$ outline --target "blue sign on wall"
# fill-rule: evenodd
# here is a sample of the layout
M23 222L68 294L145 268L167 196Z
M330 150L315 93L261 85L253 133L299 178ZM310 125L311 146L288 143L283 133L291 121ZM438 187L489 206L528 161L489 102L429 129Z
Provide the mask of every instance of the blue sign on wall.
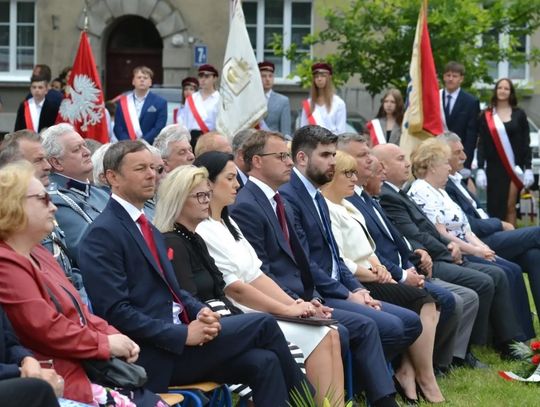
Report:
M207 45L195 45L194 48L194 65L196 66L200 66L207 63L208 57L208 49Z

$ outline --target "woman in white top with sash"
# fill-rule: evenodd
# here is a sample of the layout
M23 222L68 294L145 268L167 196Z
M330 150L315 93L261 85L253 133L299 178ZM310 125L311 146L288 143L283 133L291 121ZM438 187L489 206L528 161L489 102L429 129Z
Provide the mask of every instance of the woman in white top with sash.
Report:
M198 69L199 90L188 97L184 106L181 117L183 124L191 133L191 145L194 150L198 137L202 134L216 130L216 122L220 97L219 93L216 89L217 80L219 75L216 68L208 64L203 64Z
M335 134L340 134L346 132L346 119L347 115L345 102L338 96L336 95L332 81L332 68L330 64L323 62L313 64L311 69L313 77L310 98L306 99L302 102L301 117L300 126L311 125L319 125L329 130Z
M489 107L481 113L479 124L479 137L477 158L479 169L476 178L477 186L485 188L487 182L487 208L489 215L516 225L516 204L519 198L520 189L530 187L534 181L534 176L531 169L531 156L529 128L527 117L524 111L517 107L517 99L514 87L510 79L503 78L496 83Z
M183 111L186 107L187 98L194 94L194 93L198 91L199 87L199 81L194 77L187 77L182 80L181 84L182 88L182 92L181 105L177 108L173 109L173 116L172 120L173 124L183 124L182 117Z
M372 147L380 144L391 143L399 145L401 134L401 128L404 112L404 104L402 96L398 89L390 88L383 96L381 100L381 105L375 118L367 123L366 127L369 132Z
M213 151L201 154L193 164L207 168L213 193L210 203L210 217L197 226L196 231L204 240L209 252L223 276L225 283L224 292L236 306L246 312L260 311L278 315L299 316L310 311L311 304L300 300L295 300L289 296L271 279L260 270L261 262L250 243L244 238L238 226L228 215L227 206L234 203L239 185L237 179L237 170L231 154ZM306 358L306 370L309 381L315 385L317 405L321 405L325 395L333 395L334 401L329 404L343 407L343 371L338 331L325 326L310 326L302 324L278 321L279 325L287 339L300 347Z

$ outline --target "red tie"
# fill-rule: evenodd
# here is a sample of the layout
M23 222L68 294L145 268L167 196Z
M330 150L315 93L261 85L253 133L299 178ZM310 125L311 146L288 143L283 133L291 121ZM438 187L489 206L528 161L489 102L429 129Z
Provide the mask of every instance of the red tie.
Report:
M290 246L290 240L289 233L287 225L285 211L283 202L279 193L274 194L274 199L276 203L276 212L279 223L286 239Z
M181 311L179 316L181 320L184 324L189 324L189 320L183 304L179 297L178 297L169 284L161 266L156 246L152 229L147 219L143 213L137 220L137 222L140 226L142 233L147 245L155 259L158 265L159 270L165 281L167 285L169 290L173 297L175 302L181 306Z

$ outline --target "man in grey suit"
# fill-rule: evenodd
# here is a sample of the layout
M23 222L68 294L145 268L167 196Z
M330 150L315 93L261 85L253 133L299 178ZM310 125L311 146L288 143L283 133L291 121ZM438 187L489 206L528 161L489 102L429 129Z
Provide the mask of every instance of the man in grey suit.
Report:
M273 63L268 61L264 61L258 64L265 94L268 102L267 105L267 115L264 122L268 130L280 132L284 135L291 135L291 124L290 103L288 97L287 97L272 90L274 83L274 77L275 67Z

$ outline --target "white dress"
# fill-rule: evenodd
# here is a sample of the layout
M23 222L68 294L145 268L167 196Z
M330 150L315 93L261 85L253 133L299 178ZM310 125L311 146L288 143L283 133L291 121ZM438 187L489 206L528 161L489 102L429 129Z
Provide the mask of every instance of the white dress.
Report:
M249 283L256 279L263 273L260 269L262 263L250 243L243 237L237 224L231 218L231 222L240 233L240 240L236 241L225 225L213 219L209 218L198 225L196 231L204 240L210 254L214 260L216 265L222 273L226 286L238 281ZM315 348L326 335L330 328L326 327L310 326L300 324L278 321L279 326L288 340L298 346L307 358ZM230 298L234 305L246 312L259 312L236 302Z
M315 105L312 114L317 124L329 130L335 134L341 134L346 132L346 106L344 101L338 96L334 94L331 109L329 112L325 105ZM307 118L304 108L302 108L300 125L303 126L310 124ZM311 107L311 97L307 100Z

